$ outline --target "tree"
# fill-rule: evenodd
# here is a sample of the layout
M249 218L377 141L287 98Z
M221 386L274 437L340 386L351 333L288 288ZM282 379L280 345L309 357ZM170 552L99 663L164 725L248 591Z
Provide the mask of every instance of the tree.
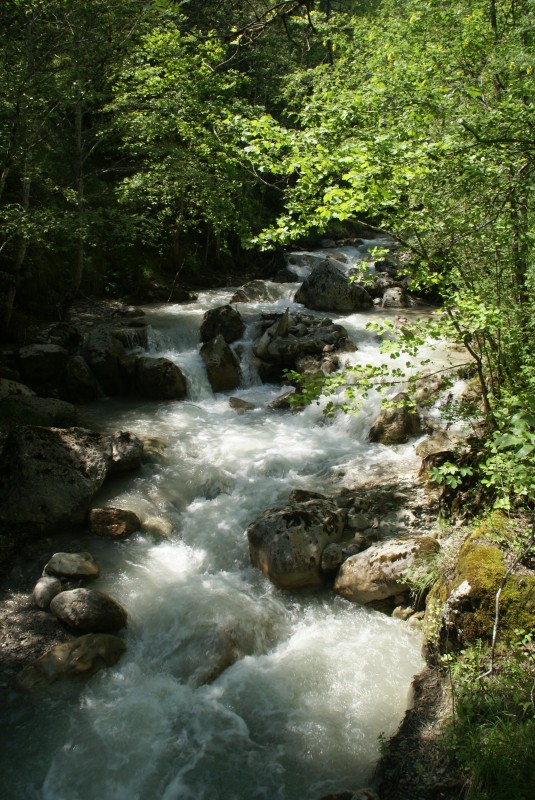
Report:
M258 239L264 246L291 240L310 230L324 231L333 220L363 220L405 244L413 256L412 276L415 286L435 286L442 295L445 311L439 333L464 344L476 364L490 425L497 425L501 405L526 405L535 387L535 375L529 353L534 333L533 193L535 140L532 110L534 97L532 32L535 4L460 0L446 4L433 0L383 0L374 10L331 20L316 18L316 24L333 43L334 62L293 77L296 125L285 127L265 116L256 129L246 124L241 133L252 161L267 172L287 178L286 209L275 228L264 231Z

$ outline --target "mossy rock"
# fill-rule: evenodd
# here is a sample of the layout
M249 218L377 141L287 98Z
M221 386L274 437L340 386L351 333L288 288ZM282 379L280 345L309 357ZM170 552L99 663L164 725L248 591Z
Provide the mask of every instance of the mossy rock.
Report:
M443 578L436 582L427 599L424 630L428 647L437 647L441 651L464 646L478 640L490 642L495 621L496 595L507 569L504 553L499 547L486 541L489 529L479 525L461 548L454 574L449 581ZM530 630L535 629L535 576L531 574L521 575L512 573L508 575L500 596L499 613L499 632L502 638L512 638L515 629ZM502 521L494 519L493 526Z
M482 540L490 542L495 542L498 540L508 541L510 539L509 520L505 513L500 510L494 511L483 520L477 524L470 537L469 541Z

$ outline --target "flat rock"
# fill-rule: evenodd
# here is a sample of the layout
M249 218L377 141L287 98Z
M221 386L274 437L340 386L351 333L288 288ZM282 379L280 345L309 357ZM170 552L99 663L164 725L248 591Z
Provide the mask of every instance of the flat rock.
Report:
M94 590L79 588L60 593L51 602L50 611L62 622L78 633L114 633L126 626L127 622L127 614L125 609L113 599L105 594Z
M59 552L54 554L44 568L44 573L53 576L73 579L80 578L94 578L98 577L100 570L99 566L91 554L87 552L72 553L66 552Z

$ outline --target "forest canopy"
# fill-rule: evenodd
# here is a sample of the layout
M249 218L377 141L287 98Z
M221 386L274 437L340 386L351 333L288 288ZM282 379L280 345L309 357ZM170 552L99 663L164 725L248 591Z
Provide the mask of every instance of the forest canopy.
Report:
M222 270L240 271L258 251L366 226L395 238L411 255L406 267L414 287L439 298L443 308L439 333L465 346L474 362L491 428L486 473L480 476L505 496L534 494L531 470L534 449L533 294L534 70L533 43L535 15L534 0L265 0L238 2L172 0L4 0L0 7L0 287L4 333L17 309L62 316L79 294L131 293L145 275L160 271L183 275L193 285Z

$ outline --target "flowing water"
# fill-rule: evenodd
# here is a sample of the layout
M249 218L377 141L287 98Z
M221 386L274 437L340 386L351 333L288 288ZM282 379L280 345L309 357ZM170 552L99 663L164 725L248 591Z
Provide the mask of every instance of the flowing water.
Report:
M133 510L170 535L159 542L140 534L122 543L86 542L103 567L96 587L115 596L128 610L127 653L115 668L99 673L86 684L55 684L13 715L4 728L8 793L2 796L20 800L315 800L326 794L368 785L379 753L379 736L394 733L408 704L412 676L422 668L420 636L398 621L325 592L288 593L275 588L250 564L245 529L264 509L286 501L292 488L330 492L356 477L404 475L416 467L413 446L384 447L366 442L366 432L378 409L378 399L370 399L360 415L328 421L316 405L296 415L267 410L265 404L280 393L280 387L260 384L251 361L250 327L261 312L295 307L291 300L297 285L270 285L272 301L238 305L249 326L242 342L234 346L241 354L245 386L235 392L212 395L199 354L199 328L205 309L228 302L232 290L205 292L193 304L148 308L152 354L169 357L187 373L189 400L163 403L104 400L86 410L86 423L96 428L129 430L167 443L162 455L145 464L139 474L114 481L96 501ZM371 315L356 314L337 319L349 329L359 348L350 358L378 362L378 340L364 327ZM240 416L228 406L230 393L249 401L255 408ZM306 273L307 256L302 255L293 269Z

